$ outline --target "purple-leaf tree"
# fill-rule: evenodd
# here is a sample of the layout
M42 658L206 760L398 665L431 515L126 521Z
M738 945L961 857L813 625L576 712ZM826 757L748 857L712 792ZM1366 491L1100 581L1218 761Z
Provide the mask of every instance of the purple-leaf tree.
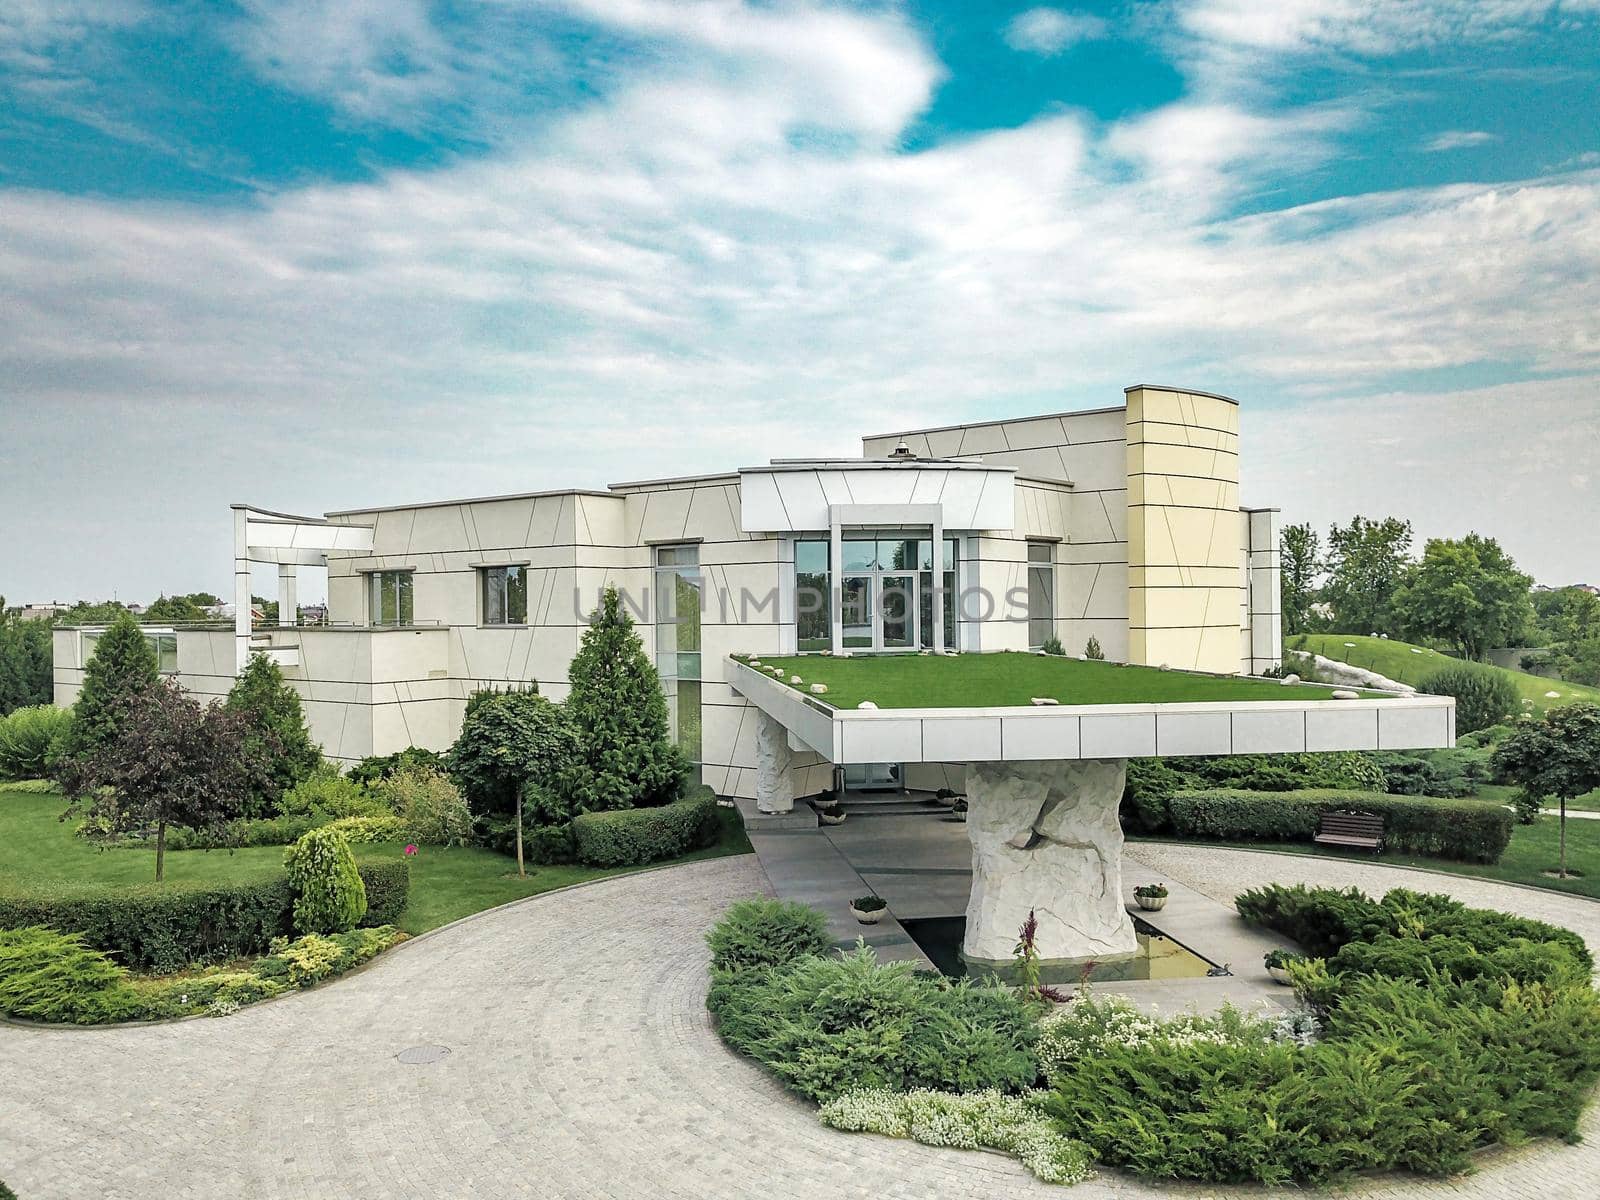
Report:
M174 681L164 680L126 699L113 737L62 767L62 781L73 804L64 816L83 812L115 833L155 835L157 882L163 880L166 834L170 825L220 835L245 809L254 790L262 786L268 771L267 756L252 737L248 719L219 705L201 706Z

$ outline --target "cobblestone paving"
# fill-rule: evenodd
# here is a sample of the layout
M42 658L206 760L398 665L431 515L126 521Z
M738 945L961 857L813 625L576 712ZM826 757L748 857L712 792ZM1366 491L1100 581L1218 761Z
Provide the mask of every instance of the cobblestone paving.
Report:
M390 953L359 975L222 1019L134 1029L45 1031L0 1025L0 1174L24 1200L336 1198L657 1197L1040 1197L1262 1196L1260 1189L1157 1188L1111 1171L1067 1193L1039 1184L1008 1159L825 1130L806 1107L719 1044L705 1016L703 931L731 899L766 889L754 857L746 856L620 879L499 909ZM1266 880L1354 883L1376 890L1403 883L1565 923L1600 945L1600 906L1496 885L1344 863L1241 852L1141 845L1133 851L1157 870L1221 897ZM1600 1175L1600 1116L1590 1115L1583 1146L1542 1144L1486 1161L1478 1175L1437 1185L1390 1178L1360 1182L1349 1193L1365 1197L1443 1195L1492 1199L1594 1196ZM447 1046L451 1053L432 1063L406 1066L395 1055L417 1046Z

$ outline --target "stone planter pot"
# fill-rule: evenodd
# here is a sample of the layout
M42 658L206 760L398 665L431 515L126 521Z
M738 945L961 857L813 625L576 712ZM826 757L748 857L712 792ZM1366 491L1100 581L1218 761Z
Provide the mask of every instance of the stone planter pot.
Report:
M1292 985L1292 980L1288 971L1282 967L1268 967L1267 970L1269 975L1273 980L1282 985L1288 986Z
M889 911L887 907L882 908L868 912L857 909L853 903L850 906L850 911L860 924L873 925L878 923Z
M1165 896L1157 897L1149 897L1135 894L1135 899L1139 908L1146 911L1159 911L1164 908L1169 897Z
M818 818L822 825L826 825L835 826L844 823L848 814L842 811L831 813L822 810L818 810Z

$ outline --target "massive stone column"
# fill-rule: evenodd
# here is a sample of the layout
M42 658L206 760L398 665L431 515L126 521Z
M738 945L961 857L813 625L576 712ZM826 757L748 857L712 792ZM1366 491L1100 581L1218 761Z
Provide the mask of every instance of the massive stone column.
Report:
M1122 894L1120 863L1123 839L1117 812L1125 781L1125 760L974 762L967 769L968 829L973 848L973 875L963 952L970 962L993 964L1009 962L1020 930L1031 908L1038 919L1037 945L1043 960L1052 961L1109 958L1133 953L1138 947Z
M792 755L785 727L766 712L757 710L756 744L757 765L756 788L757 807L761 812L776 813L789 813L793 808L795 795L793 775L791 771Z

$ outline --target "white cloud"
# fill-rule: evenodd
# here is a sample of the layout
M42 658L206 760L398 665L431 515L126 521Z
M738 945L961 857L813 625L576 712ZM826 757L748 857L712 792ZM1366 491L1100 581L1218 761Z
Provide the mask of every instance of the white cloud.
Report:
M1430 152L1446 152L1458 149L1486 144L1500 140L1498 135L1485 131L1450 130L1442 132L1427 140L1423 145L1424 150Z
M787 452L851 452L861 431L1118 401L1123 385L1150 376L1237 394L1273 440L1255 458L1298 455L1308 476L1275 475L1254 499L1297 505L1301 489L1399 513L1434 503L1412 451L1450 408L1393 379L1506 365L1570 379L1548 393L1592 412L1600 359L1600 171L1520 184L1422 189L1274 211L1261 200L1269 178L1320 163L1351 116L1336 109L1259 112L1231 102L1186 100L1105 128L1068 112L906 154L894 142L931 94L942 69L898 16L737 6L585 0L582 12L673 45L675 53L599 101L477 161L265 196L253 209L153 204L8 191L0 208L0 378L18 382L0 406L0 441L23 467L0 474L7 508L51 494L71 470L60 518L7 524L0 562L29 562L41 581L93 570L158 586L215 586L210 576L155 576L170 553L238 499L294 510L572 485L733 466ZM1545 433L1548 425L1585 432L1546 403L1519 413L1509 400L1471 429L1510 431L1496 484L1532 497L1541 480L1581 475L1593 439ZM1559 502L1533 522L1509 510L1486 528L1542 572L1596 534ZM143 527L182 531L156 554L136 540L86 556L82 532L135 496ZM361 71L300 56L307 86L405 110L417 97L341 84ZM818 125L855 134L845 145L813 150L793 131ZM369 27L352 14L351 51L323 61L361 63ZM226 562L222 543L187 551L194 563ZM1372 445L1369 429L1398 433L1400 449ZM1230 217L1247 195L1258 215Z
M1104 38L1109 34L1109 25L1104 19L1093 14L1046 7L1036 7L1016 15L1004 28L1004 39L1013 49L1046 57L1055 56L1075 45Z

